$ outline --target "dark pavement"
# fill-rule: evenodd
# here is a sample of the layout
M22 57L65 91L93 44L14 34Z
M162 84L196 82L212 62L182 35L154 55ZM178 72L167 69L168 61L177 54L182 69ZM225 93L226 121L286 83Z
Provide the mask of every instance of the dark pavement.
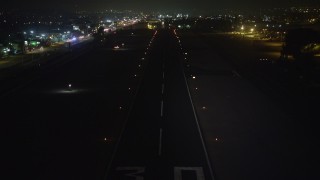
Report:
M134 176L138 179L167 179L181 179L185 180L190 179L212 179L210 164L204 146L188 91L181 62L180 49L178 42L174 35L172 30L160 30L155 37L154 44L150 52L148 68L145 74L130 115L128 119L120 141L114 155L113 160L108 169L107 179L133 179Z
M262 64L249 58L252 54L260 56L259 51L232 48L225 50L233 41L219 40L184 34L178 39L172 30L158 30L151 40L154 31L142 30L129 30L121 31L84 46L80 45L69 52L49 59L40 65L31 64L29 68L2 72L0 94L1 105L0 109L2 153L1 158L5 168L0 179L33 179L37 180L76 179L117 179L187 180L204 179L225 179L300 179L317 177L316 164L318 158L317 147L319 134L317 130L319 87L314 84L307 86L298 79L285 79L289 85L283 83L280 77L287 73L273 64ZM125 46L114 50L115 45L122 46L122 42ZM244 45L233 44L236 47Z
M91 43L84 48L74 49L70 52L41 66L30 67L13 78L1 80L1 106L0 110L2 151L1 158L4 172L0 174L0 179L32 179L36 180L51 179L102 179L105 174L105 169L111 155L131 103L145 65L141 58L153 32L145 30L141 31L129 30L108 37L107 41L100 43ZM125 43L125 48L116 51L108 46L114 44L115 40ZM135 32L135 36L130 35ZM72 88L67 87L71 84Z
M187 53L186 72L198 77L189 81L190 89L198 115L201 127L203 131L210 157L214 162L215 178L227 180L242 179L248 180L263 179L269 180L296 179L319 179L317 160L319 162L319 138L318 123L319 115L318 111L319 105L319 85L311 80L320 79L316 76L299 78L300 72L277 62L277 60L267 56L268 61L262 61L258 58L266 58L267 47L257 47L257 43L241 39L235 39L215 34L184 32L179 31L179 35L184 48ZM289 66L295 64L287 62Z

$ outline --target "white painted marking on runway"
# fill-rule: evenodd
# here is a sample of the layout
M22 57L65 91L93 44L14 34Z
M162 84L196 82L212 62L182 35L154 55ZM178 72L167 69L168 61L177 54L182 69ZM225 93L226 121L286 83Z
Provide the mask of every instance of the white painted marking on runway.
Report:
M174 167L174 180L183 180L182 171L194 171L196 174L196 180L205 180L204 171L203 173L203 168L201 167Z
M197 127L200 137L204 152L206 157L207 165L208 165L211 178L213 180L215 179L213 173L213 171L211 163L209 159L209 156L207 151L206 146L204 142L203 136L201 130L198 118L196 114L196 112L193 101L191 95L187 80L186 75L183 69L181 69L184 76L185 83L188 93L192 108L193 112ZM181 67L183 67L182 65Z
M163 79L165 79L165 73L163 71Z
M131 177L132 177L137 180L144 180L144 177L142 175L145 171L145 167L117 167L117 169L115 170L120 171L134 171L136 172L131 172L124 174L124 176Z
M163 101L161 101L161 111L160 114L162 118L163 116Z
M159 148L158 155L161 156L162 152L162 135L163 131L161 127L160 129L159 140Z

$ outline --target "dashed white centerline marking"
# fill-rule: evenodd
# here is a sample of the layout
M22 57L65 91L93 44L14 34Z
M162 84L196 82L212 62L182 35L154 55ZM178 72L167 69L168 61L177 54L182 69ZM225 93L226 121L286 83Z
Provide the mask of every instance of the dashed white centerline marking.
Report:
M165 73L163 71L163 79L165 79Z
M162 128L160 128L159 141L159 146L158 155L161 156L162 152L162 130L163 132Z
M161 111L160 114L162 118L163 116L163 101L161 101Z

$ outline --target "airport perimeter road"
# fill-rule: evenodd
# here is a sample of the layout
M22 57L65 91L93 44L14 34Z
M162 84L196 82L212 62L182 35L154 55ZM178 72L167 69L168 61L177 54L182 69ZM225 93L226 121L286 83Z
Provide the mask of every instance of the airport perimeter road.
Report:
M153 45L148 58L149 63L135 101L132 107L120 140L115 150L112 163L108 166L106 179L110 180L117 179L126 180L126 179L175 180L208 180L213 179L211 164L208 159L203 141L188 90L182 66L180 62L181 52L179 44L172 30L159 30L155 36Z

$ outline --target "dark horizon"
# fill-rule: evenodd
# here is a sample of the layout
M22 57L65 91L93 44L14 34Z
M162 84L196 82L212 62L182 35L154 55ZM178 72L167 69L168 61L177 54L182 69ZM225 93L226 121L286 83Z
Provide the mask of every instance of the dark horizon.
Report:
M233 0L217 1L204 0L196 1L186 0L188 1L174 0L153 1L140 0L132 2L128 0L123 0L117 1L113 0L105 2L101 0L93 0L89 3L86 1L62 0L52 1L47 2L38 0L33 0L22 2L18 0L10 0L3 3L0 9L5 10L20 9L31 10L53 10L76 11L80 11L84 10L89 11L97 11L111 9L123 10L128 9L132 10L149 12L152 11L162 11L197 12L210 12L219 10L224 9L229 9L247 12L254 10L261 9L273 8L296 7L319 7L319 6L316 0L307 0L302 2L297 0L288 0L279 2L275 0L265 0L261 1L247 0L237 1Z

